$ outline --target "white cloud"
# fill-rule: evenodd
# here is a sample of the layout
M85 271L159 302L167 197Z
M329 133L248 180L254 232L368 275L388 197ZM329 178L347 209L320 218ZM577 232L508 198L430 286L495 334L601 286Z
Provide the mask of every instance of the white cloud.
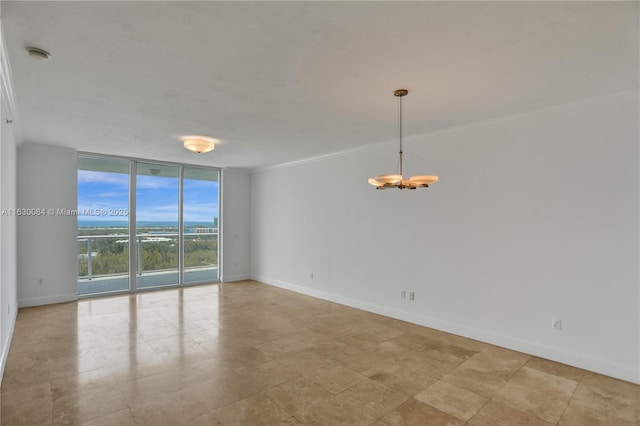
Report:
M136 185L137 189L178 189L178 178L169 178L153 176L136 176Z
M102 193L92 194L92 196L103 198L120 197L124 197L128 196L128 192L106 192Z
M82 170L78 170L78 184L94 183L109 184L118 186L128 188L129 182L128 175L117 173L101 172Z

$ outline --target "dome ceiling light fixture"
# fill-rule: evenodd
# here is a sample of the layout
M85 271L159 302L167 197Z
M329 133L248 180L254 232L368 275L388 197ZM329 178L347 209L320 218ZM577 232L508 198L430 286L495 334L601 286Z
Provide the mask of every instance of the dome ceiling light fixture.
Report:
M215 143L219 143L219 140L210 137L194 135L184 136L180 139L184 142L183 143L184 148L191 151L199 154L209 152L215 149Z
M438 176L426 175L411 176L407 180L403 176L403 159L402 136L402 98L408 94L408 90L404 89L399 89L394 91L394 96L399 97L399 174L390 174L378 175L377 177L368 179L368 183L375 186L378 190L392 188L405 189L428 188L430 184L438 182Z
M36 59L45 61L50 59L51 55L50 53L43 49L31 46L29 46L25 48L28 53L31 57Z

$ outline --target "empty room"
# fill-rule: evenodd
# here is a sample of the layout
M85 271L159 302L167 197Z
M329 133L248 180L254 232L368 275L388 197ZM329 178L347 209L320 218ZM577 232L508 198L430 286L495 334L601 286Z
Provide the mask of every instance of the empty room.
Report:
M3 425L640 425L640 2L340 1L1 1L0 6L1 57L0 236L0 417Z

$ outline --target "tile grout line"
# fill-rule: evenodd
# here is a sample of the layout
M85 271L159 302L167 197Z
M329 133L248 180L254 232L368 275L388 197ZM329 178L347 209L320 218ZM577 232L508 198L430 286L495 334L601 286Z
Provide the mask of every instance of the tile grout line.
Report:
M566 412L569 407L570 404L573 399L578 388L581 385L584 378L584 371L581 375L580 379L577 383L575 388L574 389L563 410L556 423L557 426L560 423Z
M532 358L529 356L525 362L516 370L509 377L500 388L493 393L493 394L480 409L478 409L474 415L464 424L469 424L469 423L480 411L492 401L494 400L495 395L497 395L510 381L528 362ZM511 408L526 414L528 414L516 408L510 407ZM484 352L489 346L488 347L479 352Z

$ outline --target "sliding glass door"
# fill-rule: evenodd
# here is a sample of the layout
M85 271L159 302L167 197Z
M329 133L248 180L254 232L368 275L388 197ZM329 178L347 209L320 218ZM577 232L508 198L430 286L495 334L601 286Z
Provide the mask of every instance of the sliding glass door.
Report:
M183 211L184 225L183 229L184 265L184 283L193 283L219 280L218 266L218 226L219 208L218 204L219 186L219 174L218 170L189 167L185 167L183 179Z
M129 290L129 169L130 165L128 160L97 157L78 157L77 207L78 275L78 295Z
M78 159L78 295L84 295L219 281L219 169L113 158L83 154Z
M180 284L179 260L180 256L179 237L179 166L148 163L137 163L135 184L136 190L136 234L135 238L136 252L136 289Z

